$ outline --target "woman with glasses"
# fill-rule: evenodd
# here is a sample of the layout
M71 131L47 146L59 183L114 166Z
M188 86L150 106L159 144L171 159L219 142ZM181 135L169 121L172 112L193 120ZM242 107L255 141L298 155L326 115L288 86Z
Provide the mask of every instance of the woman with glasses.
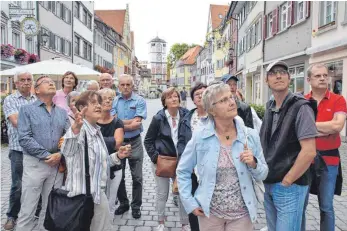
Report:
M102 114L97 123L98 127L99 126L109 153L111 154L117 151L122 145L124 138L124 126L123 122L119 119L112 116L110 112L112 107L112 103L115 96L115 91L108 88L103 89L98 91L98 92L102 98L102 104L101 106ZM122 165L116 165L110 168L110 188L108 197L109 203L110 214L112 219L115 211L116 202L118 189L120 182L122 178Z
M185 208L188 213L193 213L199 217L199 221L200 231L217 231L240 230L247 231L253 230L253 224L256 220L257 214L257 200L253 184L253 180L258 181L264 180L267 176L268 168L263 155L258 133L253 129L245 127L243 121L237 118L237 107L235 101L232 96L229 86L223 83L217 83L208 87L203 93L202 100L204 108L208 114L210 122L205 125L200 125L193 133L192 139L188 143L181 157L176 170L180 197ZM191 175L196 165L196 171L199 177L199 185L193 197L191 192L192 186Z
M208 86L202 83L201 83L197 83L191 90L190 95L196 107L189 112L182 120L179 125L179 133L180 135L178 140L177 147L179 158L182 154L187 144L191 138L193 131L195 131L201 123L205 125L208 121L208 115L203 107L202 96L203 93ZM193 213L189 213L189 221L192 231L199 231L199 226L197 217ZM198 186L197 174L194 170L191 176L192 184L192 194L193 196Z
M58 106L66 110L66 112L71 114L71 110L68 104L67 103L67 97L70 92L75 91L78 84L78 79L74 72L69 71L65 73L62 78L62 89L56 91L56 95L53 98L53 102Z
M128 147L120 146L119 151L109 155L108 150L97 122L102 117L102 99L100 95L94 91L87 91L82 93L77 101L73 111L75 115L75 120L73 125L69 128L64 137L64 141L60 152L65 156L68 171L66 181L64 188L69 192L68 196L74 196L86 193L86 189L84 167L85 142L87 141L89 161L90 183L91 192L94 202L94 215L91 222L90 230L97 231L102 231L111 230L111 226L109 208L106 189L109 190L110 180L110 167L121 164L121 159L127 158L132 150Z
M177 158L177 148L176 148L178 139L182 134L178 134L178 126L179 124L188 112L188 110L180 107L180 97L179 93L175 88L171 87L164 91L163 92L161 98L162 104L164 108L157 113L153 118L148 130L144 141L144 145L149 156L152 162L152 167L156 184L156 201L158 216L158 220L159 224L156 231L165 231L165 213L166 203L168 198L170 185L170 177L166 177L158 174L157 169L161 167L161 163L157 160L163 156L168 157ZM186 231L190 230L188 223L188 217L179 200L180 210L179 209L180 221L182 225L182 230Z

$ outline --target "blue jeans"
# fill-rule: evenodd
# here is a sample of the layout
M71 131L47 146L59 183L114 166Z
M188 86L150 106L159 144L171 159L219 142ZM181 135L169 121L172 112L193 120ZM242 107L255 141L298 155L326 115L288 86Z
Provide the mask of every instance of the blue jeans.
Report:
M277 183L273 184L265 184L264 204L268 229L270 231L301 231L301 226L305 200L308 190L308 186L305 186L294 184L288 187L283 186L281 183Z
M9 154L9 158L11 162L11 176L12 180L9 198L9 207L7 212L7 216L16 219L18 218L18 214L20 210L21 204L20 202L21 198L22 179L23 171L23 153L19 151L11 150L10 150Z
M335 188L337 176L338 174L339 166L327 166L328 171L325 171L321 173L320 181L319 185L318 194L318 199L320 211L320 230L323 231L327 230L331 231L335 231L335 219L333 203ZM305 202L305 209L307 206L309 198L309 194L308 193ZM302 231L305 231L305 226L303 224Z

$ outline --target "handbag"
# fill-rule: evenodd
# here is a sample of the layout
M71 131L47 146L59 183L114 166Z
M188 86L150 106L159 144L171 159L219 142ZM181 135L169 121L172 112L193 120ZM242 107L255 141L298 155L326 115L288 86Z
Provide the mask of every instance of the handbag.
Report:
M44 222L44 226L47 230L52 231L90 231L90 227L92 219L94 215L94 203L93 198L90 191L90 185L89 162L88 152L87 137L85 133L85 151L84 155L85 161L85 172L86 190L86 194L83 194L72 197L68 197L67 194L70 192L59 188L55 189L53 187L49 195L47 206L46 214Z
M171 178L175 177L176 173L177 162L177 158L175 157L160 155L158 155L156 172L156 175L160 177Z

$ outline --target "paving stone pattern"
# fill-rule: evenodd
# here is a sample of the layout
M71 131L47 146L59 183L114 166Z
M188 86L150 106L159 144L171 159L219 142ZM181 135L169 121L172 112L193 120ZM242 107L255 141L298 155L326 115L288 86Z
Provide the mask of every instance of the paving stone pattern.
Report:
M143 193L142 216L140 219L136 220L133 218L130 211L120 216L115 216L113 222L113 231L149 231L156 230L158 218L155 207L155 187L156 187L151 167L151 163L147 155L145 154L143 169ZM344 183L342 196L335 196L334 203L336 218L336 231L347 231L347 147L346 142L340 149L342 160L343 175L345 180ZM8 198L11 185L11 178L10 163L8 157L8 149L2 145L1 152L1 228L6 221L6 212L8 208ZM320 215L317 198L313 195L311 195L307 211L307 231L315 231L319 230ZM168 230L175 231L180 230L181 225L179 221L179 212L177 207L173 204L172 195L170 195L166 207L167 222L165 223ZM146 130L150 123L153 115L161 108L161 103L159 99L152 100L147 100L148 110L148 117L144 124L145 131L142 135L144 138ZM266 225L265 213L262 205L258 212L258 220L255 226L255 230L259 230ZM126 169L126 185L129 198L131 198L131 190L132 182L129 168ZM194 106L189 98L188 101L188 108L192 108Z

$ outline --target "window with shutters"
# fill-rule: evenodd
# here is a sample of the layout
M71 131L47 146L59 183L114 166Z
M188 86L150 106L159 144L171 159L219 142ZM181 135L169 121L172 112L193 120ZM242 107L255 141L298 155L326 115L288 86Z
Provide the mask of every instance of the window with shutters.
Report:
M62 3L58 2L56 4L56 14L59 18L61 15L61 4Z
M300 22L301 21L305 19L306 5L304 1L295 1L294 4L294 12L295 10L294 17L294 23Z
M290 16L289 7L289 2L285 2L285 3L281 5L280 10L279 24L280 23L279 31L283 31L284 30L291 24L290 20L291 20Z
M80 19L80 3L79 2L75 2L74 12L74 16L79 19Z
M92 47L89 43L88 45L87 52L87 59L91 61L92 51Z
M271 12L269 15L268 13L267 20L267 36L268 38L272 36L273 30L272 32L273 26L273 15Z
M55 50L58 52L62 51L61 50L61 38L59 36L55 36Z
M319 25L320 27L331 23L336 21L336 13L338 1L323 1L319 3L320 5L320 12L319 17L320 15Z
M12 30L12 45L16 48L20 48L21 46L21 39L20 32L18 31Z
M65 52L65 42L64 38L59 38L61 39L60 44L60 52L64 54Z
M25 47L26 51L30 53L34 53L34 43L32 37L26 37L25 42Z
M88 16L87 11L86 9L83 9L83 18L82 19L84 24L87 25L87 14Z
M7 25L4 23L2 23L1 26L1 44L7 44Z

